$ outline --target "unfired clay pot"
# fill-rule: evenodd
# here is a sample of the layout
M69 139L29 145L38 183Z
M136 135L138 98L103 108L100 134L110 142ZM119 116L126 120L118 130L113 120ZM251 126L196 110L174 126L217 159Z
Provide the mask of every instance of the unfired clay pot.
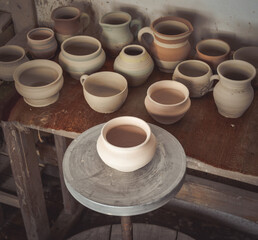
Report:
M173 71L178 63L186 59L190 53L191 47L188 40L189 36L193 32L193 28L190 22L185 19L177 17L171 16L162 17L152 22L151 27L145 27L140 30L138 34L138 39L141 44L143 44L152 55L156 63L161 71L166 72L173 72Z
M82 74L90 74L100 69L104 65L106 58L105 52L103 50L100 42L95 38L88 36L75 36L70 38L69 38L62 43L61 47L61 51L59 55L59 62L62 68L70 74L74 79L79 80Z
M254 96L254 91L251 85L251 80L256 76L256 70L253 65L247 62L240 60L228 60L223 62L219 65L217 69L218 75L215 75L211 78L219 80L219 81L214 88L213 93L214 99L219 112L222 115L229 118L237 118L243 115L243 114L248 108L253 100Z
M49 59L54 57L57 49L57 42L55 38L54 32L50 28L40 27L42 28L37 28L30 30L27 34L27 43L29 51L31 55L34 59Z
M152 118L158 122L164 124L171 124L176 122L180 120L185 114L189 110L191 103L189 96L189 92L187 88L182 83L175 81L167 80L163 80L155 83L150 86L147 91L147 95L145 99L145 105L146 109Z
M16 90L23 96L25 102L31 106L36 107L42 107L47 106L57 101L59 96L59 92L63 85L64 80L62 73L63 73L62 69L56 62L48 60L33 60L20 65L15 71L13 77L14 77Z
M129 87L130 86L138 86L144 83L148 78L152 72L154 67L154 64L152 59L148 53L145 49L145 48L139 45L129 45L125 47L124 47L118 56L115 60L114 65L114 70L119 73L123 75L127 79Z
M126 79L121 75L117 73L113 72L105 71L101 71L103 72L98 72L91 75L90 76L86 75L82 75L80 79L81 83L83 87L83 91L85 99L91 108L96 111L102 113L111 113L119 109L127 98L128 91L128 87Z
M25 53L25 51L22 47L14 45L7 45L0 47L0 79L4 80L5 81L13 81L13 74L16 68L23 63L29 61Z
M114 118L105 124L102 129L99 137L97 143L97 151L101 159L110 167L123 172L131 172L143 167L149 163L152 159L155 153L156 149L156 139L154 135L153 135L149 126L146 122L138 118L129 116L124 116L122 117Z

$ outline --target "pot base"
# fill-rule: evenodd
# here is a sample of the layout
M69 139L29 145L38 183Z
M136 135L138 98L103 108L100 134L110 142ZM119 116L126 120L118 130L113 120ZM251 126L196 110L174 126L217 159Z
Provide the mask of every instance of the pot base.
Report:
M34 99L24 98L24 101L29 105L33 107L44 107L54 103L58 100L59 96L59 93L56 94L48 98L42 99Z
M240 117L245 113L243 112L239 114L240 113L236 114L232 114L224 112L218 109L219 114L220 114L225 117L228 118L238 118Z
M172 62L167 61L163 61L156 58L154 58L155 61L158 67L161 72L169 73L173 73L175 68L176 68L176 66L182 61L172 61L174 62L170 61Z

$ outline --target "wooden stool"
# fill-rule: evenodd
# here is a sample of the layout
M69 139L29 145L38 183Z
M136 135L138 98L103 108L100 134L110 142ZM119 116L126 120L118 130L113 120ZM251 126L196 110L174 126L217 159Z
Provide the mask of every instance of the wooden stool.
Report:
M186 157L182 147L175 137L165 130L157 126L150 124L151 129L157 140L157 149L155 155L150 163L137 171L126 173L115 170L107 166L99 157L96 148L96 143L103 125L102 123L86 131L73 141L67 149L64 157L63 166L64 177L65 183L72 196L83 205L95 211L109 215L121 216L121 222L123 239L133 239L132 226L130 216L146 213L154 210L164 205L178 192L182 185L186 169Z

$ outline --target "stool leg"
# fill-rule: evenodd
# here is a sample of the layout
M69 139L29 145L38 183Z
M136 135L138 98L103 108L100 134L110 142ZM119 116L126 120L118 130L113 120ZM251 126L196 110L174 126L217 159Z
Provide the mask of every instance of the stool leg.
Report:
M133 240L133 227L132 225L130 216L122 216L121 219L122 236L122 239L125 240Z

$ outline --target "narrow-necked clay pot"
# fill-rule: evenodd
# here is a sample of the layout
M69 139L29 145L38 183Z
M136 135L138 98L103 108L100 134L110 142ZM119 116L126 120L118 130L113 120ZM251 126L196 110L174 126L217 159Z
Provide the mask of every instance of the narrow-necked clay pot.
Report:
M75 36L70 38L69 38L64 41L61 46L61 51L59 55L59 62L62 68L70 74L74 79L79 80L82 74L90 74L100 69L104 65L106 58L105 52L103 50L100 42L95 38L88 36Z
M154 135L153 135L149 126L146 122L138 118L129 116L124 116L122 117L114 118L105 124L102 129L99 137L97 143L97 151L101 159L110 167L123 172L131 172L143 167L149 163L152 159L155 153L156 149L156 139Z
M29 51L31 55L34 59L49 59L54 57L57 49L57 42L55 38L54 32L50 28L40 27L42 28L37 28L30 30L27 34L27 43Z
M118 56L115 60L114 65L114 70L119 73L123 75L127 79L129 87L130 86L138 86L144 83L148 78L152 72L154 67L154 64L152 59L148 53L145 49L145 48L139 45L129 45L125 47L124 47Z
M47 106L57 101L59 96L59 92L63 85L63 81L64 81L62 73L63 73L62 69L56 62L48 60L34 60L21 64L15 71L13 77L14 77L16 90L23 96L25 102L31 106L36 107L42 107Z
M191 103L189 96L189 92L186 86L181 83L176 81L167 80L163 80L153 84L149 87L147 91L147 95L145 99L145 106L148 112L153 119L160 123L165 124L171 124L176 122L180 120L185 114L189 110Z
M128 87L126 79L120 74L113 72L105 71L101 71L103 72L98 72L91 75L90 76L86 75L81 76L80 80L83 87L83 91L85 99L91 108L96 111L102 113L111 113L119 109L127 98L128 91Z
M5 81L13 81L13 74L16 68L23 63L29 61L25 53L25 51L22 47L14 45L7 45L0 47L0 79L4 80Z

